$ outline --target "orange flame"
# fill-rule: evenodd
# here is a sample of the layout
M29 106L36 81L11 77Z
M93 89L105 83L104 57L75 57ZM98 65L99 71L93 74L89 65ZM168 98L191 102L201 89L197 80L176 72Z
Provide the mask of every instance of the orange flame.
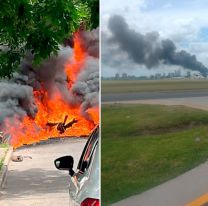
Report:
M70 87L76 80L77 76L83 67L84 63L85 63L85 59L87 55L83 49L81 45L81 41L82 41L80 37L78 32L77 31L74 35L74 55L72 61L67 66L66 64L65 71L66 72L69 82Z
M11 143L15 149L25 144L31 144L42 140L46 140L52 137L61 137L82 136L89 135L91 131L94 127L99 121L98 107L89 109L87 112L92 116L93 122L85 119L80 113L80 105L71 105L65 102L62 97L60 91L56 91L54 96L49 98L48 93L42 89L42 90L33 92L34 94L35 102L38 108L38 112L34 119L26 116L20 122L17 117L13 118L12 122L8 119L5 120L5 131L11 135ZM81 41L78 33L76 33L74 37L74 53L70 64L66 64L65 71L67 75L69 84L69 90L77 78L77 76L83 67L87 55L81 46ZM79 121L75 123L62 134L61 135L57 129L57 125L53 126L48 126L47 123L58 123L63 121L67 114L68 118L66 124L74 119Z

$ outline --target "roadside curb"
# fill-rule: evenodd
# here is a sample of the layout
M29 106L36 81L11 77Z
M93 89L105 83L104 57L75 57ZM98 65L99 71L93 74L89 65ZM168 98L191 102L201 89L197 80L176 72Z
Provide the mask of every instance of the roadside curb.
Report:
M6 154L3 164L2 168L0 172L0 188L3 188L6 180L8 168L9 163L11 159L12 153L13 155L13 148L14 147L10 146Z

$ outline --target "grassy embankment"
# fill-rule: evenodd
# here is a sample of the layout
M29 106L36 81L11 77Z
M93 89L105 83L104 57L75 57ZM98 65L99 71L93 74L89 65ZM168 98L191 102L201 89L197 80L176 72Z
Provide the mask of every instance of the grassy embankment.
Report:
M7 144L0 144L0 151L1 149L0 154L1 154L0 157L0 171L2 167L3 166L3 162L6 154L7 149L8 151L9 145Z
M191 90L208 90L208 80L187 80L181 79L183 80L112 80L114 81L108 80L102 80L102 94L111 93L115 93L134 92L138 92L159 91L170 91Z
M208 112L200 110L179 106L140 105L124 105L116 104L114 105L103 105L102 108L102 194L102 205L105 206L134 194L138 194L159 184L177 176L207 160L208 156Z

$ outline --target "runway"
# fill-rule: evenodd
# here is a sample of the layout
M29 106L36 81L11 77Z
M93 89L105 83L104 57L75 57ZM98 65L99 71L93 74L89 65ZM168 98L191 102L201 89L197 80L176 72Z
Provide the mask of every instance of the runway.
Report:
M103 94L101 95L101 99L102 103L105 102L109 102L128 101L143 100L162 99L181 98L201 97L208 97L208 90L181 90L179 91L165 91L149 92L145 92L127 93L113 93Z
M190 107L198 109L207 110L208 112L208 91L201 90L187 91L183 90L185 91L178 91L172 92L174 91L160 92L149 92L131 93L109 94L102 95L102 104L116 103L133 104L149 104L170 105L181 105Z

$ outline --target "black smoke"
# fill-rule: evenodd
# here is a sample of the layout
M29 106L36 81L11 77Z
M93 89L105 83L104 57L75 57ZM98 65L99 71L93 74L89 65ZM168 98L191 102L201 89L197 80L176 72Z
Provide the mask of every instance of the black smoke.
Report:
M0 125L1 127L1 123L5 120L5 118L15 117L13 116L19 117L28 116L32 117L36 116L37 108L34 101L33 94L33 90L30 86L26 85L21 85L14 82L0 82Z
M109 20L108 27L112 34L112 38L108 39L108 44L117 44L120 50L127 52L128 56L136 63L145 65L148 68L152 68L161 64L176 65L195 71L199 71L203 76L207 76L208 72L208 68L204 66L201 62L198 61L195 55L192 55L184 50L178 51L173 41L169 40L170 39L160 40L159 33L155 32L151 32L144 35L130 28L123 17L118 15L113 15Z

